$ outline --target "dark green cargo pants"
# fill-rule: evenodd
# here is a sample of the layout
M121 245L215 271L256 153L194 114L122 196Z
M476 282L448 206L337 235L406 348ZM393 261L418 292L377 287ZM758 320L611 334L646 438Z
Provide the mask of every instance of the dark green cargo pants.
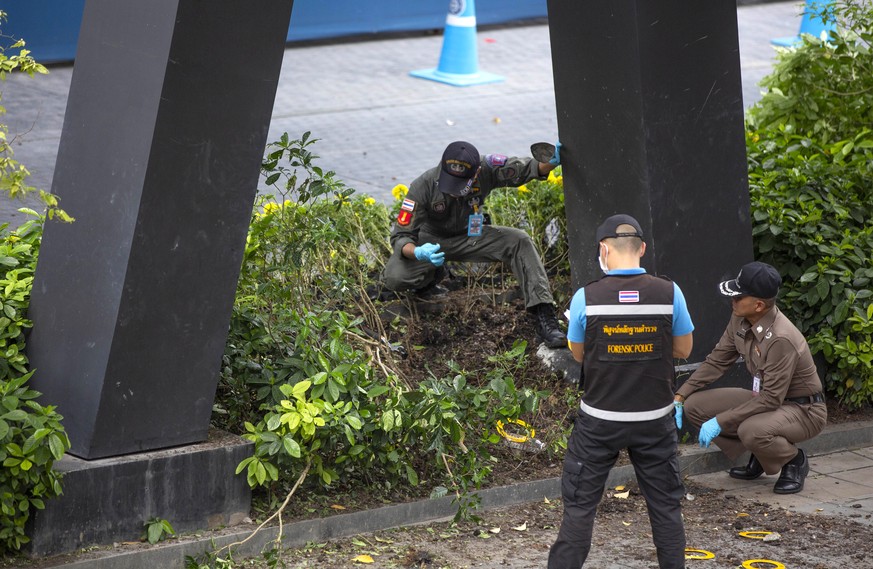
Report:
M440 237L423 232L419 233L419 244L435 243L440 245L446 261L467 262L501 262L510 266L513 274L520 284L527 308L543 303L553 304L553 299L544 267L532 241L526 232L513 228L489 225L484 227L481 236L475 238L464 235L449 237ZM397 249L387 262L382 274L383 285L390 290L403 291L422 288L432 281L436 268L433 264L403 257Z

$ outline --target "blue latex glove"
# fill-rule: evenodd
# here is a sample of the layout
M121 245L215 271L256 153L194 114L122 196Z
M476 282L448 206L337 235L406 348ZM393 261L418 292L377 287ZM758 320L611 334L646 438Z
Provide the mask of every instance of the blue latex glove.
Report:
M699 436L699 443L701 447L708 447L714 438L715 438L721 433L721 428L715 416L701 425Z
M414 256L420 261L427 261L438 267L444 264L445 253L439 252L440 244L426 243L424 245L418 246L414 249Z
M683 403L674 400L674 405L675 413L674 417L677 429L682 429L683 423L683 419L684 407Z
M556 166L560 165L560 154L561 144L558 140L555 145L555 151L552 157L550 158L549 163Z

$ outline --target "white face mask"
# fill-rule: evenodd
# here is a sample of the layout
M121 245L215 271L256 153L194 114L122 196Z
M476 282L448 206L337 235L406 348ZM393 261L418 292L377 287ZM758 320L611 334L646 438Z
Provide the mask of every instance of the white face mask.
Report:
M607 264L608 254L608 247L605 243L601 243L603 250L603 255L598 256L598 260L600 267L604 274L607 274L609 269Z

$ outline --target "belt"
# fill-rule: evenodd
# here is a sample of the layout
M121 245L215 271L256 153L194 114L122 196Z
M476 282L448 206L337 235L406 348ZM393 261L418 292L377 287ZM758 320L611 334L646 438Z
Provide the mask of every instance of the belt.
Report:
M821 403L825 401L824 394L820 392L815 394L807 396L797 397L786 397L785 401L791 402L799 404L808 404Z

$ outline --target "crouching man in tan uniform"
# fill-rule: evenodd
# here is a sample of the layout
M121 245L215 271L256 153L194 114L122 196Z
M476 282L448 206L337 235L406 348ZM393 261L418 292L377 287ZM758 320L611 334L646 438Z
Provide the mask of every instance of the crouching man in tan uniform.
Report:
M676 392L677 421L680 425L683 414L700 431L699 443L706 448L713 441L732 461L748 450L752 453L748 466L731 468L729 475L736 479L753 480L765 473L771 475L781 471L773 491L778 494L800 493L809 470L809 463L804 451L796 447L797 443L813 438L825 427L827 415L821 383L806 340L799 331L774 305L782 279L775 268L759 261L744 265L736 279L720 283L720 293L731 298L733 314L722 337L704 362ZM752 378L750 388L720 388L698 391L721 377L742 356Z

